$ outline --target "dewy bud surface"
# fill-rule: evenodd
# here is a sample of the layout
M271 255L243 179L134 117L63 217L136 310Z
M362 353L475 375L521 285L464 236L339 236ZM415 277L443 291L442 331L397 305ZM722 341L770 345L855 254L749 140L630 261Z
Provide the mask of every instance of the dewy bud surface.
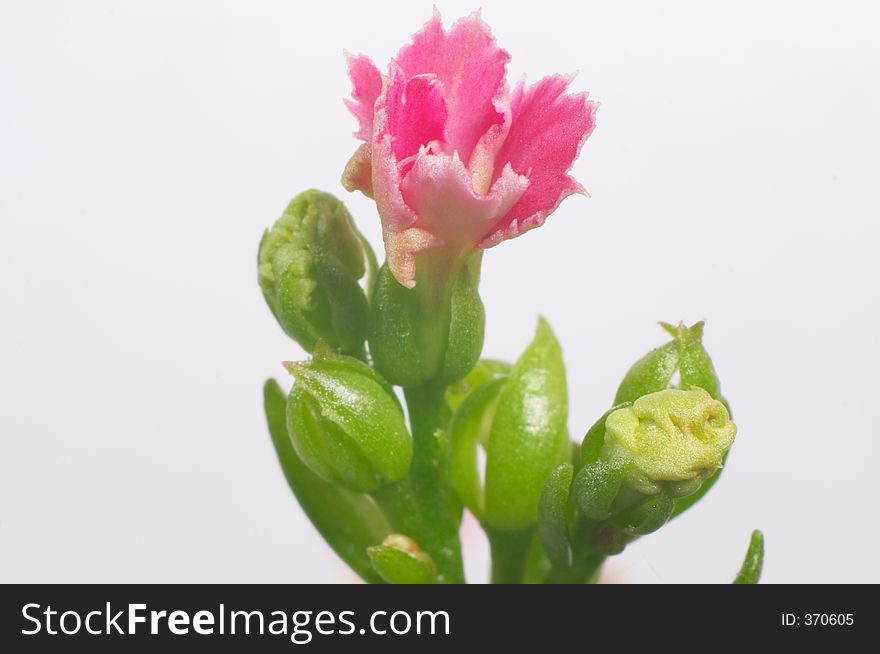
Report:
M412 458L412 443L404 422L402 410L391 390L377 374L366 365L350 357L321 353L310 362L286 365L296 379L287 403L287 422L289 433L298 454L313 472L325 479L357 492L368 492L402 478L407 474Z

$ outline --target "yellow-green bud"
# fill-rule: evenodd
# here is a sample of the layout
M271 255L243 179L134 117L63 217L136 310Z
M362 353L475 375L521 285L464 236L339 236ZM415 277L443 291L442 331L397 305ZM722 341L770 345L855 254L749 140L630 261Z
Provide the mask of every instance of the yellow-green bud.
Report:
M688 390L668 389L644 395L631 404L611 411L604 421L604 435L599 432L589 439L588 447L582 449L583 466L575 479L573 491L583 514L594 520L610 519L614 526L631 535L643 535L657 529L668 520L674 509L674 499L695 493L722 465L724 455L734 440L736 429L725 406L700 387ZM602 428L598 424L589 432Z
M722 466L723 456L734 440L736 428L723 404L710 396L705 390L696 387L691 390L670 389L643 396L630 406L613 411L606 420L606 444L614 449L613 457L632 467L626 479L628 484L647 494L658 492L657 482L683 482L706 478Z

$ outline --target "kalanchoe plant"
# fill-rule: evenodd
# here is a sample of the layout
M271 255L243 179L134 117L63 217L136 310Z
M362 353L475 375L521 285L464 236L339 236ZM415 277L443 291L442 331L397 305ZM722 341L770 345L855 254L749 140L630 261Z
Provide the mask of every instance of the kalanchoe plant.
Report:
M604 559L622 551L630 541L655 531L698 501L717 479L736 432L711 359L702 344L703 325L663 325L673 339L639 359L624 376L612 403L581 440L571 442L567 426L568 398L561 347L546 320L540 319L534 339L514 364L482 359L485 315L478 288L484 250L542 224L566 196L584 190L568 171L595 125L596 105L583 93L568 93L569 77L555 76L510 90L506 80L507 53L499 48L478 14L458 21L446 32L437 14L399 51L384 75L365 56L348 57L353 93L348 105L358 121L361 144L343 171L342 184L375 200L382 226L386 260L381 266L341 201L315 189L297 196L259 244L259 287L279 324L312 358L286 365L294 380L287 398L274 380L265 384L264 401L271 434L284 474L303 509L330 545L365 581L377 583L463 583L464 577L459 529L465 509L477 517L490 539L494 583L595 581ZM736 583L757 583L763 559L763 537L756 531ZM484 449L485 471L479 471L479 448ZM408 420L394 386L402 388Z

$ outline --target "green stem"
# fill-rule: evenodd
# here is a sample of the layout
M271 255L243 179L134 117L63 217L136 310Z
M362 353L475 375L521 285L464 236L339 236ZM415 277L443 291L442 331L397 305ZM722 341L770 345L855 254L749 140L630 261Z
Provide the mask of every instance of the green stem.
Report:
M486 528L486 533L489 539L491 554L491 584L522 584L530 548L535 532L535 527L517 531L502 531Z
M593 549L593 541L601 526L599 522L584 519L580 523L572 538L572 558L571 565L566 568L553 567L547 576L544 583L553 584L580 584L593 582L607 556Z
M443 386L434 384L405 390L411 425L414 449L412 466L407 478L374 492L374 496L395 530L412 538L432 557L444 582L449 583L464 583L464 576L461 549L458 533L462 511L461 505L443 480L448 462L448 450L444 440L438 436L447 419Z

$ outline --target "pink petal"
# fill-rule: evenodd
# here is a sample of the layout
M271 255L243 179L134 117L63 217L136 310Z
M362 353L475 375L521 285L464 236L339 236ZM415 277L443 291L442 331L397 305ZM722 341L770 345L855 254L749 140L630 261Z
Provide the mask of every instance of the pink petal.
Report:
M380 137L386 133L391 135L394 154L399 162L418 153L421 146L432 142L443 141L447 116L447 109L442 90L435 75L426 74L420 75L410 78L405 78L402 72L392 65L392 76L383 98L385 114Z
M502 122L491 126L477 143L468 163L468 167L471 173L475 190L480 193L486 193L491 186L495 175L495 159L498 151L503 144L510 128L511 120L509 91L506 82L499 89L493 102L496 109L503 118Z
M490 247L505 239L511 238L543 223L565 197L575 192L583 192L582 186L567 174L581 147L594 128L597 104L587 100L587 93L571 95L564 94L569 82L565 77L551 76L526 89L522 84L517 88L511 100L511 124L506 140L496 155L495 164L496 175L501 165L510 164L515 172L528 176L529 187L516 204L496 224L490 235L481 243L480 247Z
M497 46L488 27L477 13L456 22L448 33L444 32L439 14L436 9L433 18L413 38L412 43L402 48L395 60L406 78L424 74L434 74L439 81L448 110L449 121L446 126L446 139L464 162L468 162L475 147L483 135L493 126L504 122L504 115L497 110L495 102L498 91L504 82L506 65L510 58L509 54Z
M352 94L352 100L345 100L346 105L359 122L359 130L354 134L358 138L368 141L372 138L375 103L382 90L382 77L378 69L369 58L361 55L357 56L347 56L349 72L353 87Z
M415 255L422 250L440 245L441 241L426 231L414 225L417 220L415 213L404 201L400 188L400 173L398 163L394 155L391 136L387 134L373 144L373 187L376 191L375 199L382 224L383 237L389 269L401 285L410 288L415 286L414 278L416 270ZM377 128L381 130L384 119L384 108L380 108L377 113Z

